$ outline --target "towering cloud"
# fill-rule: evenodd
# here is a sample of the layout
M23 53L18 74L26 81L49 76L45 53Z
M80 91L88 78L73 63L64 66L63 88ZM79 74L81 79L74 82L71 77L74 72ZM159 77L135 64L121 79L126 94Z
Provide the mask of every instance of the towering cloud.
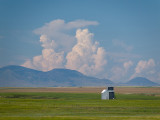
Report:
M102 47L98 47L98 42L93 42L92 40L93 34L91 33L89 33L88 29L83 29L85 30L78 29L76 33L77 43L72 49L72 51L67 54L66 59L67 57L67 62L66 67L70 69L75 69L81 72L86 74L93 75L97 74L102 71L107 62L105 58L106 53L104 49Z
M76 32L76 37L71 34L69 34L70 31L79 28L85 27L91 25L96 25L99 23L94 21L90 21L78 20L66 23L65 22L64 20L55 20L45 24L44 26L33 31L40 36L40 40L42 48L43 46L42 54L34 57L30 60L26 60L26 61L22 66L45 71L48 71L55 68L67 68L77 70L85 74L90 75L96 75L103 70L103 69L107 62L105 58L106 53L104 49L105 48L99 47L99 42L93 42L93 34L88 31L88 29L78 29Z
M54 20L35 30L34 31L35 34L39 34L38 35L47 37L47 40L44 41L46 45L47 44L52 44L53 40L55 45L54 48L57 51L62 51L69 52L72 48L76 41L74 36L71 34L68 33L73 32L73 30L84 27L91 25L98 25L98 22L94 21L90 21L80 20L72 21L67 23L63 20L61 19L57 19L59 20Z

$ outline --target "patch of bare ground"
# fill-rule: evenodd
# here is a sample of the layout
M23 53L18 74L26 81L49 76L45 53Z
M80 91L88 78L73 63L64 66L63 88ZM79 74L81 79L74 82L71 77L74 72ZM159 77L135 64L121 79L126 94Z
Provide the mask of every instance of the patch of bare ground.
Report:
M134 94L132 93L139 94L144 94L142 93L146 94L144 93L153 94L160 94L160 87L117 87L116 89L115 87L115 92L117 93L121 93L125 94L123 93L128 94L126 93L130 94L128 93Z
M49 87L43 88L39 87L35 88L13 88L1 87L0 90L1 93L6 92L53 92L70 93L101 93L102 90L106 88L104 87ZM115 88L114 87L115 93L126 94L144 94L142 93L147 94L145 93L152 94L160 94L160 87L116 87Z

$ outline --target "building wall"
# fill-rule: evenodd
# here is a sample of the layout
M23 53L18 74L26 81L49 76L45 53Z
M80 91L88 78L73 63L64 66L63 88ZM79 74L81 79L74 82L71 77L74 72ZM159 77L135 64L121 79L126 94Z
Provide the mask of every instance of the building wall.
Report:
M105 92L101 93L101 99L109 99L109 94L106 90Z
M109 99L109 92L115 92L112 90L103 90L101 93L101 99L104 100Z

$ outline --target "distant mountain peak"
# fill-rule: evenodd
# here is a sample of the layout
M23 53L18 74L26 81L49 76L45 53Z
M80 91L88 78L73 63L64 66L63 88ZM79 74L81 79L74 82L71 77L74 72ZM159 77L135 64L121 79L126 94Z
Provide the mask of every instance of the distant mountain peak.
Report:
M158 84L154 82L153 82L150 80L146 78L142 77L137 77L132 79L126 83L127 85L136 86L158 86Z

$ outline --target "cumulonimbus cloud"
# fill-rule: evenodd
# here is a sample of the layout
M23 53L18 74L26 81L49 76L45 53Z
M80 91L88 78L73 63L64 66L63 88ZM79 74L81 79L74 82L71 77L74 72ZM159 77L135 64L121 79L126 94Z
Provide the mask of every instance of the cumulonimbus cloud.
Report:
M76 33L77 43L72 49L72 51L67 54L66 59L67 59L66 68L73 69L75 69L81 72L86 74L93 75L102 71L104 66L105 66L107 62L105 58L106 54L104 48L100 47L98 47L98 42L93 42L92 40L93 34L91 33L89 33L88 29L82 29L84 30L78 29Z
M67 68L77 70L85 74L90 75L95 75L102 71L107 62L106 58L105 60L106 53L104 49L105 48L99 47L99 42L94 42L92 38L93 38L93 33L91 33L86 29L79 29L90 25L96 25L99 23L95 21L90 21L80 20L72 21L67 23L63 20L58 19L60 20L55 20L45 24L44 26L33 31L40 36L40 40L42 48L43 46L42 54L34 57L30 60L26 60L24 64L21 66L23 66L44 71L48 71L53 69L56 68ZM74 36L70 34L66 33L69 31L74 29L78 29L76 31L76 35Z

